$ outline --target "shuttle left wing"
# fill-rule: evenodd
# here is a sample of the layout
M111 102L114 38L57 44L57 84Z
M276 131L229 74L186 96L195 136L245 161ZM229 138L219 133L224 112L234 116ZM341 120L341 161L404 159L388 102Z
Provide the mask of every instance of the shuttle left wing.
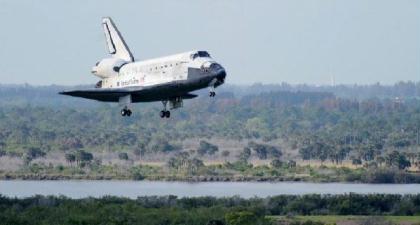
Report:
M126 96L130 94L131 94L131 92L127 90L121 89L109 89L101 88L99 89L90 89L82 90L64 91L59 93L59 94L85 98L90 99L101 101L112 102L118 102L120 97Z
M181 97L183 99L191 99L197 97L197 95L189 93L179 94L175 94L171 92L165 87L155 87L153 88L131 88L127 89L109 88L100 88L81 90L64 91L59 93L59 94L90 99L107 102L119 102L121 98L130 95L133 102L137 102L160 101L169 100L177 97Z

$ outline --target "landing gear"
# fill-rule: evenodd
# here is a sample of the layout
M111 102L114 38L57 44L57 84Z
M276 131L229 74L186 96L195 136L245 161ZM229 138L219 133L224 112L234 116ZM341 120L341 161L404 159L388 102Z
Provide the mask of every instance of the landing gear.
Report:
M167 102L169 101L162 101L162 103L164 107L164 108L161 112L160 110L160 114L159 114L161 118L166 118L164 117L169 118L170 116L170 112L171 111L167 110Z
M215 97L216 95L214 83L217 81L214 80L210 83L209 88L209 96L211 97Z
M160 117L162 118L166 118L164 117L169 118L170 116L170 111L166 110L162 110L161 112L160 110Z
M119 102L120 106L124 106L125 107L121 110L121 114L124 118L126 116L130 117L132 113L132 112L129 108L130 104L132 103L131 96L132 95L127 95L119 98Z
M126 116L130 117L132 113L132 111L126 107L121 110L121 114L122 116Z

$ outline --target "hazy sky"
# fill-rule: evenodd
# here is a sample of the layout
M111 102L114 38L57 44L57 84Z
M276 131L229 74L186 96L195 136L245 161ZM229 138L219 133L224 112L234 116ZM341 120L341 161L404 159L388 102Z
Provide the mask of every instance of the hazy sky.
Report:
M196 49L205 49L228 70L227 83L293 83L330 84L330 77L334 75L336 83L370 83L379 82L388 84L401 80L420 80L420 0L271 0L175 0L131 1L91 0L67 1L45 0L0 0L0 83L59 84L84 84L96 82L97 78L90 74L91 67L98 60L107 56L106 47L101 25L101 16L112 16L136 58L140 60Z

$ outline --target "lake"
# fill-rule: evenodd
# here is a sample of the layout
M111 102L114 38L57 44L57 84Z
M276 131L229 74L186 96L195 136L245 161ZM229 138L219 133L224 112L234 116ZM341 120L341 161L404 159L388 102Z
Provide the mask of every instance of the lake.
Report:
M84 180L80 181L76 180L64 181L34 181L12 180L4 180L0 182L0 194L4 196L15 197L21 198L36 195L63 195L72 198L97 197L108 195L127 197L135 199L139 196L166 195L175 195L181 197L212 196L219 197L232 196L237 195L246 198L257 196L262 197L285 194L289 195L316 194L342 194L350 192L364 194L373 193L396 194L415 194L420 193L420 184L366 184L344 183L317 183L295 182L279 182L273 183L251 182L203 182L199 183L177 182L153 181L88 181Z

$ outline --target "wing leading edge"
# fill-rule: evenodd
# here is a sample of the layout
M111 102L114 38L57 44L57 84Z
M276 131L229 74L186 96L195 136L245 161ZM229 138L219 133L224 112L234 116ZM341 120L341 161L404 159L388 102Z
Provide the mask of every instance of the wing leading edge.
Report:
M80 90L64 91L59 93L59 94L90 99L101 101L110 102L118 102L119 98L130 94L130 91L126 90L118 89L88 89L84 90Z
M120 98L128 95L132 95L131 96L133 102L140 102L161 101L166 100L177 97L181 97L183 99L191 99L197 97L197 95L189 93L178 95L173 96L167 93L157 92L145 89L134 89L130 90L124 89L109 89L101 88L99 89L92 89L80 90L64 91L59 93L59 94L90 99L95 100L107 102L118 102Z

